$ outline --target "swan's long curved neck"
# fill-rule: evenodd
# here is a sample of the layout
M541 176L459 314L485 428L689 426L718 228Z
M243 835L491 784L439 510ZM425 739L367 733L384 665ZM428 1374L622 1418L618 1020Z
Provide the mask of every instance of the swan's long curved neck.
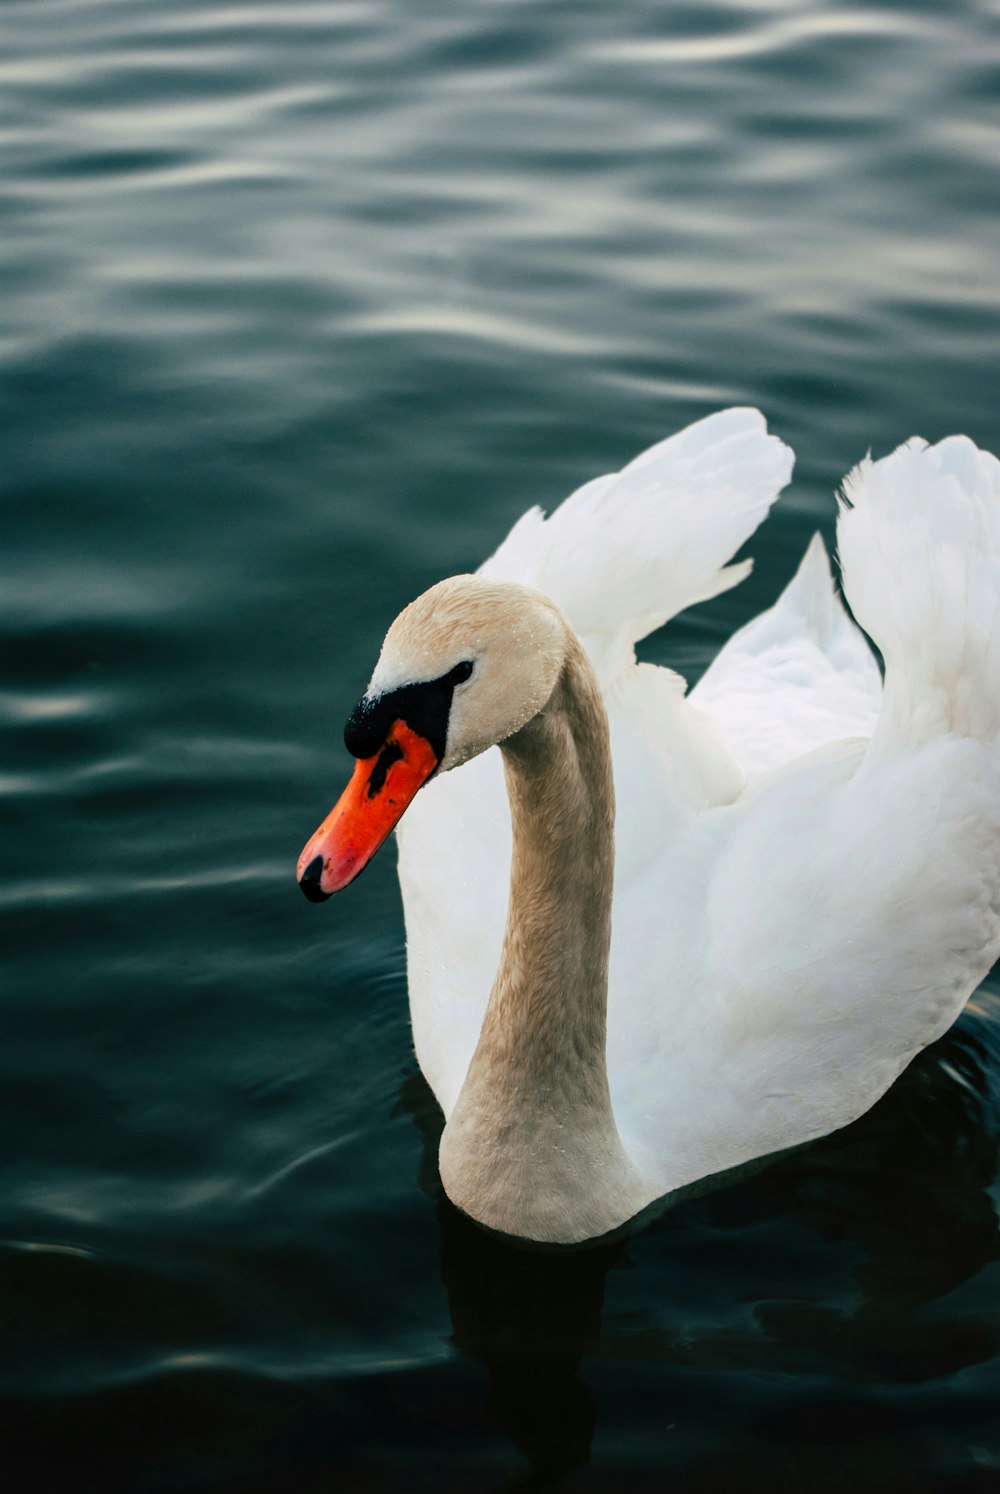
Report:
M569 657L549 706L502 747L511 812L513 837L510 900L501 960L485 1017L477 1057L520 1077L571 1089L578 1102L608 1104L605 1053L607 985L614 855L614 793L607 721L595 678L580 645L572 638Z
M648 1201L619 1141L608 1089L605 1048L614 851L614 793L608 723L596 677L579 640L569 633L565 663L550 703L502 747L513 829L511 891L502 954L477 1045L464 1085L441 1142L441 1170L449 1196L474 1217L495 1228L541 1240L588 1239L616 1226Z

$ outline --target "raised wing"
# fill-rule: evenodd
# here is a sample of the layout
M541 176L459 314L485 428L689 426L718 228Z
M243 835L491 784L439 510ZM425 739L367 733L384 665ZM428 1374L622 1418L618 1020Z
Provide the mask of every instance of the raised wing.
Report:
M791 475L794 454L778 438L768 435L764 416L752 408L732 408L702 420L640 454L621 471L586 483L547 518L536 508L525 514L480 572L485 575L531 584L554 598L582 638L603 682L608 683L622 666L634 659L634 643L687 607L730 588L747 575L751 563L726 564L763 519Z
M850 619L834 589L827 553L820 534L815 534L796 573L776 604L739 630L722 649L689 698L692 705L710 714L720 725L745 773L757 776L824 745L851 737L871 737L881 704L882 682L877 663L863 634Z

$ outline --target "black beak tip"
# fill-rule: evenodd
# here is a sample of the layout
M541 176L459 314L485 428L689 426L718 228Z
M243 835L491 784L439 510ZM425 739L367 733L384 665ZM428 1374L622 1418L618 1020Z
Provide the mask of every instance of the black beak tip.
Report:
M323 859L322 855L317 855L304 870L299 881L300 887L307 900L316 904L327 900L332 894L323 891L320 884L323 868Z

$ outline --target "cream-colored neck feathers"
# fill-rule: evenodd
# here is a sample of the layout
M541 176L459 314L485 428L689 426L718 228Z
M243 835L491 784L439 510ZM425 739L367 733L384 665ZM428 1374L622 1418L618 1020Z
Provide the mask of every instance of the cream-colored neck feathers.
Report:
M510 898L502 955L479 1039L462 1091L441 1140L441 1176L452 1200L479 1221L498 1230L543 1241L572 1242L595 1237L619 1225L650 1201L652 1190L636 1175L621 1146L610 1103L605 1056L607 989L614 854L614 794L608 725L597 679L580 643L564 623L565 651L561 671L547 704L501 746L512 815L513 851Z

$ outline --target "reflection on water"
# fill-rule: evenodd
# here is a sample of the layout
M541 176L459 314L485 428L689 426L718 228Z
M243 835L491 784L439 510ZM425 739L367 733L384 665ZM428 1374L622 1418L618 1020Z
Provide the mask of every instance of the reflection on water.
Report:
M649 655L698 676L732 628L775 599L816 526L831 534L834 485L865 450L959 429L1000 450L995 394L1000 298L995 270L996 6L963 0L875 8L846 0L604 4L223 0L9 0L0 63L7 155L0 209L8 317L0 352L6 411L0 665L3 987L0 1056L0 1413L5 1487L119 1494L339 1489L464 1494L507 1487L627 1491L993 1489L1000 1464L997 1221L1000 1032L996 982L857 1126L651 1218L613 1244L563 1255L523 1250L477 1231L442 1199L434 1158L440 1121L411 1057L398 894L389 854L372 865L354 901L316 911L297 894L291 863L346 775L339 727L398 608L442 574L474 568L530 503L546 505L686 422L728 402L756 403L799 454L794 487L753 545L754 575L649 642Z
M489 1371L486 1409L527 1463L531 1475L504 1487L523 1489L549 1486L589 1460L598 1404L582 1370L584 1357L599 1335L606 1274L622 1257L623 1243L567 1252L549 1252L520 1248L479 1229L445 1201L438 1211L442 1232L442 1267L457 1348Z
M456 1348L486 1370L490 1381L484 1407L528 1465L528 1474L502 1486L511 1490L553 1486L589 1460L597 1403L580 1369L585 1356L599 1335L606 1274L623 1257L625 1239L574 1249L545 1248L512 1241L479 1227L452 1205L444 1194L437 1173L437 1154L443 1119L425 1081L414 1074L403 1087L400 1104L410 1113L422 1136L421 1176L425 1187L437 1197L437 1217L441 1235L441 1267Z

